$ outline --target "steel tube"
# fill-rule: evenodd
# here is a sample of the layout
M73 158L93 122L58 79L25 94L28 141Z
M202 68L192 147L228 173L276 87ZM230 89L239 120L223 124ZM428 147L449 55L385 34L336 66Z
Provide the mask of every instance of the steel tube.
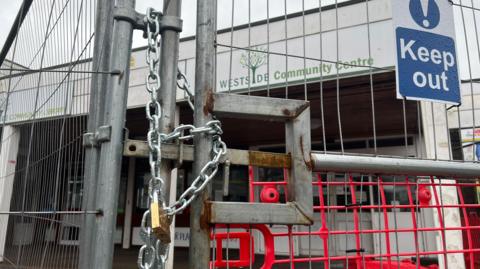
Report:
M30 8L33 1L34 0L23 0L23 2L18 12L14 22L6 39L3 47L1 51L0 52L0 66L2 66L5 59L14 41L17 36L23 22Z
M161 86L158 98L162 106L162 116L160 122L160 130L163 134L172 132L175 126L176 99L178 62L179 54L179 32L174 29L168 28L161 31L161 45L160 74ZM174 166L172 161L163 159L161 163L160 172L161 176L165 181L163 193L165 194L166 204L170 202L170 198L174 199L177 197L169 197L171 187L176 190L176 186L171 186L172 182L177 182L172 180L172 170ZM164 1L163 12L163 16L181 17L181 0L168 0ZM170 247L166 269L173 269L174 247ZM171 241L174 242L174 233L175 220L173 220L171 230Z
M215 0L197 1L196 53L195 80L195 105L194 122L195 126L202 126L212 118L209 100L213 94L215 65L214 56L215 14L214 15ZM211 190L211 184L208 184L204 191L194 200L191 206L190 223L190 228L189 269L202 269L209 268L210 254L210 229L208 221L205 202L209 199ZM212 138L206 134L195 136L194 141L195 148L194 155L193 174L198 175L203 167L209 160L211 156Z
M101 147L96 198L96 208L102 211L102 215L97 216L93 243L90 247L95 249L91 258L93 259L91 268L106 269L112 268L112 263L114 251L113 246L114 246L113 237L116 225L119 186L120 182L121 168L127 100L129 80L131 51L133 30L133 26L131 21L116 19L114 22L113 32L112 53L112 57L109 70L121 70L120 74L110 76L109 82L106 91L106 107L104 117L104 124L111 126L111 135L110 140L102 143ZM117 7L130 9L134 9L135 5L135 0L116 0Z
M377 174L402 175L431 176L461 178L476 178L480 177L480 163L472 163L449 161L431 160L409 159L404 158L376 157L345 155L328 154L312 152L313 172L331 172Z
M95 39L92 63L92 71L103 70L109 70L110 64L112 37L113 19L114 1L98 1L96 6L95 29ZM94 133L99 127L103 125L103 116L105 108L105 93L110 75L94 73L92 73L90 95L89 114L87 126L87 132ZM100 151L100 147L87 147L85 151L84 182L84 194L82 204L83 211L96 211L95 201ZM94 229L96 216L91 214L85 214L82 221L82 226L80 230L79 268L86 269L93 268L91 263L93 254Z

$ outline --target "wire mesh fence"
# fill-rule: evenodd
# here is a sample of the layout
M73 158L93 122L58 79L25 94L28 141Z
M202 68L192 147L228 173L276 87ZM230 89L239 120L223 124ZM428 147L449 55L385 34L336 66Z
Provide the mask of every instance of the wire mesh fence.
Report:
M454 11L462 101L462 105L456 106L397 98L395 94L395 41L392 23L391 1L217 1L216 72L217 92L305 100L311 102L312 150L326 154L333 153L367 156L374 158L385 155L411 159L478 161L475 131L479 116L476 108L480 58L478 38L478 4L474 1L449 1ZM313 174L314 225L310 227L248 224L218 225L212 228L211 267L216 268L479 268L478 242L474 239L478 231L478 182L476 178L463 179L429 176L425 177L400 171L399 175L381 174L380 169L377 174L339 173ZM225 117L224 131L234 144L256 150L285 152L283 127L270 122L232 121ZM222 196L213 190L212 195L219 200L282 203L287 201L285 173L280 169L274 170L263 167L249 167L250 186L247 194ZM180 66L193 81L193 58L186 58ZM246 173L242 177L229 180L245 180ZM222 183L217 181L216 189L222 188ZM231 190L238 190L240 184L235 184Z
M430 159L456 159L477 160L472 146L460 138L468 136L471 140L476 118L475 109L478 69L477 18L478 12L475 1L453 1L460 73L462 82L462 106L446 106L429 102L395 100L395 62L394 33L392 29L392 11L389 1L265 1L217 1L217 21L218 32L216 38L216 91L224 92L309 100L312 106L312 140L315 148L328 152L358 152L358 148L369 148L366 152L375 155L389 155ZM179 65L190 82L194 84L194 54L184 54ZM404 146L404 151L389 152L383 148L393 146ZM182 44L186 49L193 41L186 39ZM368 144L359 146L355 143ZM398 139L395 143L392 138Z
M479 205L472 192L480 183L463 179L442 179L432 176L364 175L356 173L316 173L312 179L314 191L314 224L310 226L289 226L256 224L218 225L212 229L213 250L212 268L219 268L410 268L478 268L480 261L480 246L477 237L479 229L478 220ZM260 168L256 174L254 167L249 167L249 202L276 203L286 203L287 179L283 170L278 168L276 180L264 180L273 169ZM451 194L458 195L458 201Z
M51 1L24 1L20 13L25 9L25 16L23 22L12 29L16 34L1 67L1 122L2 128L1 145L2 173L0 181L1 188L0 231L0 267L13 268L76 268L78 263L78 239L82 216L82 207L83 191L84 156L82 142L82 135L85 131L89 104L89 91L92 65L90 60L93 50L95 1L85 0L53 0Z

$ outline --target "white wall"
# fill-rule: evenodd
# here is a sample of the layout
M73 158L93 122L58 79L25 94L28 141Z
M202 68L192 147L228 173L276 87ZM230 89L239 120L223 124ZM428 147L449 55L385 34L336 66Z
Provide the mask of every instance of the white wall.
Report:
M20 138L20 134L17 128L10 126L4 126L0 154L0 211L10 211L10 205L13 188L15 171L18 150ZM6 240L9 215L8 214L4 215L0 214L0 262L3 261L4 252Z

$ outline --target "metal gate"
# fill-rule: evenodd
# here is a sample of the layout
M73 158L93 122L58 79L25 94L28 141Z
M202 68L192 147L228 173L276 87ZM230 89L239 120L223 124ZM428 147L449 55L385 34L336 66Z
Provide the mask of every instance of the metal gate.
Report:
M78 264L78 242L83 215L95 213L82 211L82 200L87 193L83 192L84 156L82 136L87 127L90 81L96 70L92 70L91 58L93 54L96 0L86 1L29 1L2 3L11 9L18 3L18 13L0 54L0 120L1 130L0 177L0 268L76 268Z
M186 4L185 25L196 25L195 37L179 38L182 27L180 0L163 0L163 13L149 7L144 15L135 10L135 0L98 1L92 0L24 0L0 58L2 75L0 79L2 138L0 160L0 267L76 268L112 268L123 156L148 159L149 175L143 185L146 205L139 229L138 267L143 268L174 268L175 216L189 207L189 267L193 269L218 268L358 268L478 269L480 257L479 233L480 146L478 100L480 69L480 47L477 18L480 7L474 0L450 0L455 17L463 102L460 106L396 98L391 0L295 0L197 1L196 13ZM140 140L132 140L125 128L126 112L145 106L146 118L141 128L147 130ZM133 30L143 31L147 47L132 52ZM191 178L176 197L177 168L188 172ZM230 199L235 184L249 187L243 198ZM235 178L235 172L247 170L248 178ZM446 0L420 1L424 4Z

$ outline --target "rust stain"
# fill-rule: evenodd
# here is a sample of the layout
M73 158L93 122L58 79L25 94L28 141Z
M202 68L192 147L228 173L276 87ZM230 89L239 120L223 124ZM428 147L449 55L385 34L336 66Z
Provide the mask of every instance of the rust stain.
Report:
M205 104L203 108L203 112L205 116L212 113L213 112L214 104L215 100L214 99L213 89L211 88L207 90Z
M289 117L293 116L291 111L286 108L284 108L283 110L282 108L282 112L285 116L289 116Z
M207 230L208 232L210 228L211 210L211 206L212 206L211 202L207 200L207 201L204 202L204 205L202 213L200 217L200 228L203 230Z
M304 105L303 103L303 105L298 107L295 112L294 115L294 116L298 116L299 115L305 110L308 108L309 108L310 105L308 101L306 101Z
M255 151L249 151L249 164L253 166L269 167L274 168L291 168L291 157L290 153L286 154L276 153L263 152Z
M308 170L312 171L313 167L313 163L310 157L307 158L309 159L306 159L303 144L303 136L300 136L300 147L302 155L302 157L304 161L306 166L307 166Z
M288 108L283 108L282 110L282 114L285 116L294 118L295 117L299 116L302 112L308 108L309 108L310 105L308 101L307 101L302 105L297 107L292 110L286 109Z
M306 164L308 170L312 171L313 170L313 166L314 166L313 162L310 158L310 160L305 160L305 164Z
M300 148L302 153L302 156L304 156L304 152L305 154L303 147L303 136L300 136L300 141L299 139L300 144Z

